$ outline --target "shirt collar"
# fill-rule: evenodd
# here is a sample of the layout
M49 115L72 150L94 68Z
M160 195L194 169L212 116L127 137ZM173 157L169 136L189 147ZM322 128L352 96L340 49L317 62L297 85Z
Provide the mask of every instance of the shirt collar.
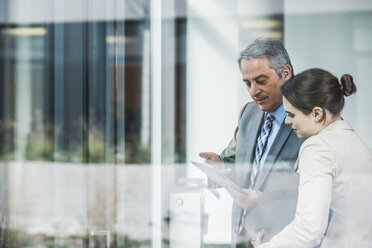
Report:
M286 115L286 113L284 109L283 104L281 104L277 109L272 112L272 113L275 117L275 121L278 121L281 125L285 119ZM266 117L268 113L266 111L265 113L265 120L266 118Z

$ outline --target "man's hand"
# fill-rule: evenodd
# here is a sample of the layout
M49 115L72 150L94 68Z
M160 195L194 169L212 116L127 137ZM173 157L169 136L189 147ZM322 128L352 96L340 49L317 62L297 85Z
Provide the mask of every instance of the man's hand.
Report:
M259 199L262 193L261 191L245 189L241 189L247 193L244 194L236 190L230 186L229 185L226 189L236 203L238 205L242 208L246 210L250 210L254 208L256 206Z
M213 165L219 172L225 175L231 173L232 169L230 168L226 168L223 162L222 162L217 154L212 152L202 152L198 155L203 158L204 158L206 163L209 164Z
M223 164L219 157L216 153L210 152L200 152L199 155L201 158L204 158L206 163L214 165L219 165Z
M212 152L202 152L198 155L203 158L204 158L206 163L209 164L213 165L220 173L226 175L230 173L231 173L232 169L230 168L226 168L223 162L222 162L217 154Z

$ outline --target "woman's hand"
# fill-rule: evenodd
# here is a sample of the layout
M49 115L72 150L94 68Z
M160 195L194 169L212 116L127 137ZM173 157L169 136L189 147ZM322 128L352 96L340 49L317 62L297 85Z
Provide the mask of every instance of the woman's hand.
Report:
M262 241L264 234L264 230L262 230L257 234L256 239L252 240L251 243L252 244L254 248L258 247L261 243L262 245Z
M249 210L255 207L262 193L263 192L255 190L241 189L246 193L244 194L236 190L232 187L227 185L226 189L236 203L238 205L242 208L246 210Z

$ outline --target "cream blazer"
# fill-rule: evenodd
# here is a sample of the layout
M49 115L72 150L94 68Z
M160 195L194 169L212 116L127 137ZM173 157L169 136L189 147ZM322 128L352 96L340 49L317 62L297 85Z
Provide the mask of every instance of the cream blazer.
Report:
M346 121L340 120L332 123L325 128L318 134L307 139L300 148L299 157L296 164L296 169L300 176L299 193L295 217L293 221L267 243L260 244L259 248L283 247L287 248L318 247L346 248L354 247L363 248L372 247L372 156L371 152Z

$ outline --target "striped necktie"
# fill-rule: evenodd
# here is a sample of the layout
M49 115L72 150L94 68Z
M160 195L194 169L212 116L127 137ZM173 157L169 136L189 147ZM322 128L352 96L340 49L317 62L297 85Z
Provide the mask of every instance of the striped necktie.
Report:
M249 188L250 189L254 189L255 184L259 169L261 159L265 151L266 145L267 147L268 138L271 132L272 128L272 124L275 119L275 117L272 113L268 113L265 121L257 141L255 152L255 156L252 167L252 171L250 179L251 181ZM238 233L240 233L244 225L245 219L247 215L247 210L243 209L239 224L238 231Z
M275 117L272 113L268 113L262 129L257 141L255 152L255 157L253 162L252 171L250 178L250 189L254 189L258 173L259 173L260 162L263 155L265 151L267 144L269 135L270 135L272 128L272 124L275 119Z

